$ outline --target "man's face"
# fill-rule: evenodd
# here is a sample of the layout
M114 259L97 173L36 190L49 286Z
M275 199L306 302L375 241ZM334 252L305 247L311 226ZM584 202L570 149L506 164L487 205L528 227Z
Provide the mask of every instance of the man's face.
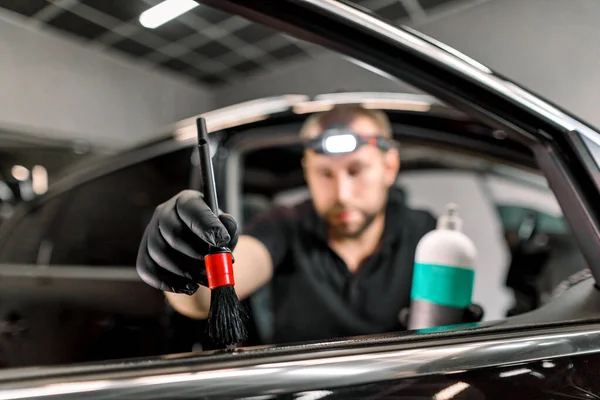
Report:
M303 162L306 179L311 192L314 205L319 215L325 220L332 236L342 238L351 238L360 236L384 208L387 200L387 190L394 182L399 166L399 157L395 149L384 153L375 146L366 145L361 147L357 151L345 155L333 156L317 153L312 150L306 150ZM373 136L379 131L378 126L372 119L366 116L356 116L347 127L360 135Z

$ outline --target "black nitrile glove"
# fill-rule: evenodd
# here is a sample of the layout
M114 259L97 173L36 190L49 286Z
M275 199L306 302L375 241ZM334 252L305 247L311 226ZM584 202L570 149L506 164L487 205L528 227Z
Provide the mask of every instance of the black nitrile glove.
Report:
M484 316L484 312L482 307L476 304L472 303L465 308L462 320L462 323L471 323L480 322ZM399 317L401 323L404 329L407 329L408 325L410 311L410 307L406 307L401 310Z
M227 247L233 250L238 238L237 223L232 216L222 213L217 218L204 201L200 192L185 190L157 207L151 220L144 233L140 246L137 259L137 271L142 280L151 286L164 291L191 295L198 289L198 285L207 286L207 279L203 259L208 252L209 247Z

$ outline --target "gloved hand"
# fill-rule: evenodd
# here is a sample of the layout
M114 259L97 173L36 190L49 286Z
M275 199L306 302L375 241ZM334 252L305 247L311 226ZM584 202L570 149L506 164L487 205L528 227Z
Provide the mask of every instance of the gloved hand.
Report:
M472 303L465 308L462 320L462 323L470 323L479 322L483 319L484 315L484 311L482 307L476 304ZM401 310L399 317L401 323L404 329L407 329L408 325L409 318L410 312L410 307L406 307Z
M185 190L157 207L152 218L145 231L139 248L137 260L137 271L142 280L151 286L164 291L191 295L198 289L198 285L207 286L207 278L203 259L210 247L227 247L233 251L239 235L235 218L222 212L217 218L204 201L200 192Z

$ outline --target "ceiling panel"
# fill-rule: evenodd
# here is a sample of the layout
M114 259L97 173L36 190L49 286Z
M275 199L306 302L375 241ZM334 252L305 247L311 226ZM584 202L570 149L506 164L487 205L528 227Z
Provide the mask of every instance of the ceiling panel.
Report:
M66 10L47 21L47 24L53 27L90 40L98 38L101 35L109 31L110 30L76 14Z
M157 68L180 74L209 86L223 85L261 71L278 68L282 62L318 55L318 47L295 40L272 29L258 25L244 19L211 8L201 4L189 12L155 29L148 29L142 26L138 20L140 14L160 0L0 0L0 7L35 20L42 29L56 29L89 41L99 42L97 48L115 52L152 64ZM410 5L429 12L439 6L456 0L357 0L353 2L396 24L410 19Z
M133 56L140 57L150 54L153 50L152 48L134 40L125 38L117 42L112 45L113 48Z
M380 14L381 16L385 16L385 18L390 20L395 21L405 18L409 16L408 12L402 3L398 1L389 4L377 10L377 14Z
M148 4L141 0L82 0L83 4L91 7L97 10L120 20L124 22L133 20L138 18L140 14L148 8Z
M218 58L234 51L231 48L219 41L211 41L204 44L194 49L194 52L205 57L210 58Z
M46 7L49 3L45 0L0 0L0 7L27 16L32 16Z
M438 6L439 6L453 2L453 0L419 0L421 4L421 5L424 9L429 10Z

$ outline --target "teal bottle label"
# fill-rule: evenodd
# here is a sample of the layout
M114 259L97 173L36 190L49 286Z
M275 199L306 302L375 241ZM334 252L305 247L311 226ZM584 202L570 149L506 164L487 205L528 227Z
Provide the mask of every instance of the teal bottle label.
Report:
M416 263L414 269L411 293L411 300L423 300L440 305L459 308L465 308L471 303L475 273L474 275L474 270L466 268L445 266L441 265Z

